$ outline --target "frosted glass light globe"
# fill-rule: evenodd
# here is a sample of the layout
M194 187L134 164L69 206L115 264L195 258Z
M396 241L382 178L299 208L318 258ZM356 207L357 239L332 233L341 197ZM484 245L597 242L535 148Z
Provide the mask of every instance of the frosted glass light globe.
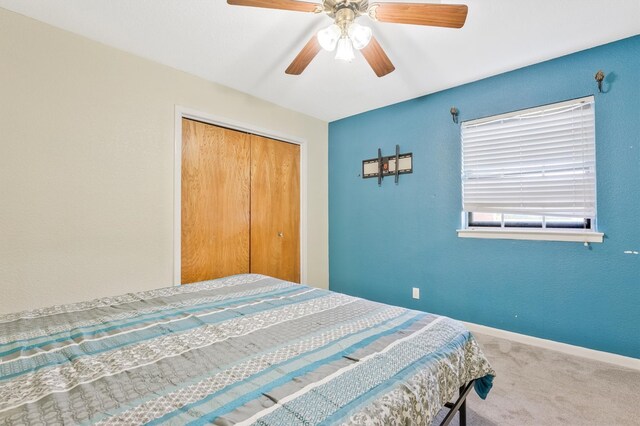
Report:
M349 38L352 39L353 47L359 50L367 46L370 41L372 37L372 32L371 28L356 23L352 23L349 28L348 31Z
M320 45L324 50L331 51L335 49L339 39L341 35L341 30L337 25L333 24L328 27L319 31L317 34L317 38Z
M343 60L349 62L350 62L354 59L354 55L352 43L349 37L344 36L340 38L337 45L337 49L335 59Z

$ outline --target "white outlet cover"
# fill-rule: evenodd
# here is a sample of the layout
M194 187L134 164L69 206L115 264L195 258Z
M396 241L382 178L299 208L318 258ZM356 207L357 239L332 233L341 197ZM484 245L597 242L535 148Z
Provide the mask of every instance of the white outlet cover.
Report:
M420 297L420 289L415 287L413 287L412 292L412 297L415 299L419 299Z

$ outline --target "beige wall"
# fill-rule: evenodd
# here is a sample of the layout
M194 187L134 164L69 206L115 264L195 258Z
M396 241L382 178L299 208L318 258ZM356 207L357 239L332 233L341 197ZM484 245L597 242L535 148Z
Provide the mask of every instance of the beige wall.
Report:
M174 112L177 105L305 140L308 144L308 284L326 288L328 284L327 123L274 105L242 93L131 55L7 11L0 8L0 313L172 285L173 275L173 220Z

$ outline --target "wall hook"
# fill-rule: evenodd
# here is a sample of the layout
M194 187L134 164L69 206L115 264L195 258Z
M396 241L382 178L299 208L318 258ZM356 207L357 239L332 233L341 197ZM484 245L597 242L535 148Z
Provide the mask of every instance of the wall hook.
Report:
M597 81L598 87L599 92L601 93L603 92L602 87L603 81L605 77L605 75L602 70L599 70L595 75L595 80Z
M451 107L450 111L452 118L453 122L457 125L458 121L459 110L454 106L455 107Z

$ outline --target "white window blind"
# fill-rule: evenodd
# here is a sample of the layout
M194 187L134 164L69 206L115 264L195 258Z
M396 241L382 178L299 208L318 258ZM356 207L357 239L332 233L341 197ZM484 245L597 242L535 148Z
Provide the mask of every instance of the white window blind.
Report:
M596 216L595 132L594 105L593 96L560 103L462 123L462 189L463 208L465 212L505 213L591 218Z

